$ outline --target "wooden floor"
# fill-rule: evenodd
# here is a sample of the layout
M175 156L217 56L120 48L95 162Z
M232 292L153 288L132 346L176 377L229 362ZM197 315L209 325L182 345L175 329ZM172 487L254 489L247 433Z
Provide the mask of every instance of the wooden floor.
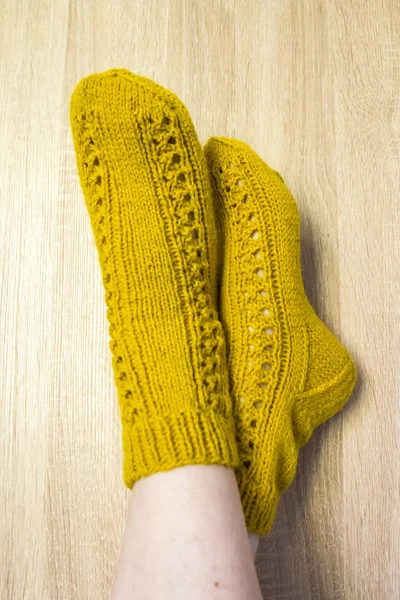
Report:
M108 597L123 530L127 496L121 480L120 426L108 351L108 337L100 275L93 240L77 177L68 119L70 94L81 77L119 65L152 78L176 92L188 106L202 142L212 135L234 136L246 141L282 174L297 198L302 216L304 271L308 293L318 312L354 353L361 379L352 400L340 416L318 430L301 456L297 479L282 501L273 531L261 544L256 564L266 600L395 600L400 598L400 375L400 198L400 14L397 0L253 0L99 0L89 3L82 0L3 0L0 24L0 290L1 372L0 381L0 598L7 600L100 600Z

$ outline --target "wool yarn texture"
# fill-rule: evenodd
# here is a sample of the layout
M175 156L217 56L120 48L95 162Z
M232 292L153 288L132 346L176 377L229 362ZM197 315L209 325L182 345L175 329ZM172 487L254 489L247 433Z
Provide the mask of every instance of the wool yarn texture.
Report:
M220 310L228 345L228 366L239 450L240 464L236 473L248 530L264 536L272 526L281 493L289 486L295 476L300 446L306 444L315 428L338 412L349 398L356 380L355 366L347 350L317 317L306 296L303 285L300 258L300 221L296 203L280 175L272 169L245 143L227 138L212 138L204 148L211 178L218 224L224 250Z
M121 416L124 459L124 479L128 487L147 475L189 464L216 464L234 467L239 463L229 388L223 329L216 310L216 235L209 183L204 156L188 112L180 100L167 90L147 79L123 70L112 70L104 73L91 75L79 83L72 96L70 117L79 175L96 243L105 291L112 357Z

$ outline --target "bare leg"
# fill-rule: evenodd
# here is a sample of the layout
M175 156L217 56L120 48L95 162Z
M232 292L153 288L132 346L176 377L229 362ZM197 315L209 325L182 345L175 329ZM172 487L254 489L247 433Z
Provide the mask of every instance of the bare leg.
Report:
M253 558L254 559L255 559L257 551L260 538L258 535L251 532L248 532L248 538Z
M262 600L246 530L236 482L233 470L217 465L195 465L178 468L171 471L150 476L139 481L133 488L121 557L112 595L112 600L184 599L199 600Z

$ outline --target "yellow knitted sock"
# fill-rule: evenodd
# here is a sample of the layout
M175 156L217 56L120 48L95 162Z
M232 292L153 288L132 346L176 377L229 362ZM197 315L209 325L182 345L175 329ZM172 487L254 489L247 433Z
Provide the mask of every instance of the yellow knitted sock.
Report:
M192 123L185 107L173 94L150 81L124 70L116 70L90 76L79 83L71 99L71 121L79 174L96 242L105 289L113 363L122 419L125 481L130 488L139 477L189 464L220 464L231 466L237 465L237 451L227 375L223 332L215 308L215 232L205 161Z
M299 448L307 442L315 428L340 410L350 395L356 379L355 367L349 354L317 317L308 301L303 288L300 260L300 223L296 204L280 175L271 169L244 143L223 138L212 138L205 149L224 240L224 266L221 295L221 311L229 348L229 369L239 445L240 465L236 472L248 528L261 535L266 534L272 525L280 495L292 481L295 475Z

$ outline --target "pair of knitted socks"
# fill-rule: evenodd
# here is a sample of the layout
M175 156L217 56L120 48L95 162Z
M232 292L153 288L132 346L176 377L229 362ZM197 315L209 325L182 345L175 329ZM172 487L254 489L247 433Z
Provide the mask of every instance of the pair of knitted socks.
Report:
M300 224L296 204L279 174L272 170L244 143L223 138L211 138L203 152L187 110L176 96L147 79L123 70L113 70L81 80L71 100L71 121L79 174L96 241L105 289L114 369L122 420L125 482L130 487L143 476L189 464L220 464L235 468L247 525L250 531L265 535L272 525L279 498L295 476L299 448L307 442L315 428L338 411L350 396L356 376L351 356L318 319L308 301L302 285L299 242Z

